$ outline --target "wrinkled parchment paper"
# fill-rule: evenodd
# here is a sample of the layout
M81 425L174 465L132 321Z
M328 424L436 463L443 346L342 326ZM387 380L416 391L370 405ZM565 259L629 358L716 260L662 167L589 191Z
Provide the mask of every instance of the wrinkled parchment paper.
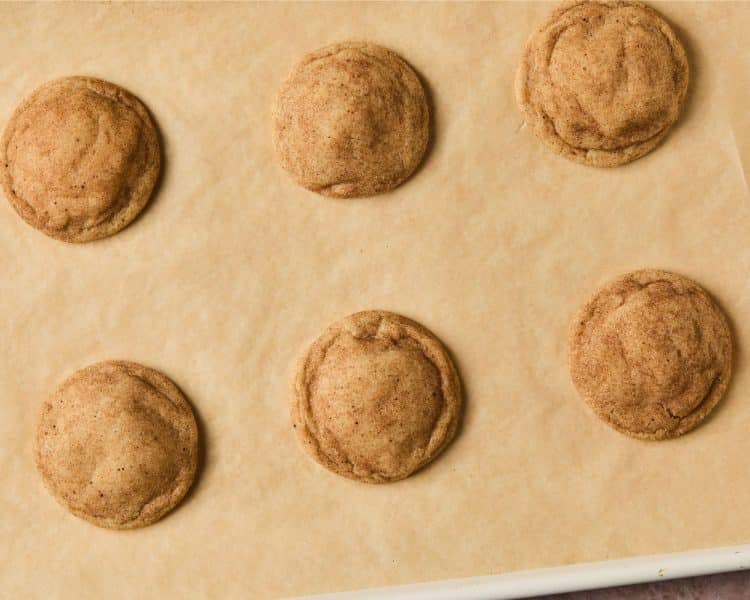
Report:
M746 173L750 164L750 52L750 3L658 3L688 47L692 71L691 96L682 120L660 149L627 167L597 171L554 156L523 125L513 97L513 75L524 39L551 8L549 3L1 5L0 116L4 123L19 100L47 79L72 74L100 76L129 88L149 106L162 132L166 161L161 188L142 217L113 239L73 246L47 238L23 223L3 199L0 212L0 595L11 598L261 598L466 576L750 541L750 373L748 323L750 319L750 214ZM288 383L295 358L332 320L369 307L398 311L427 325L451 348L466 388L467 412L461 433L446 453L420 474L395 485L371 486L330 475L300 452L288 421ZM616 433L593 417L574 393L566 367L566 332L572 314L597 286L625 271L643 267L667 268L697 279L715 296L733 321L737 369L727 397L709 421L682 439L659 443L640 442ZM71 516L48 495L34 469L31 451L32 430L42 398L75 369L107 357L134 360L162 370L181 386L198 413L205 442L205 466L188 500L159 524L133 532L104 531ZM270 144L269 110L278 85L305 51L349 38L370 39L399 51L424 77L433 99L435 134L428 160L412 180L391 194L364 200L331 201L296 187L276 163Z

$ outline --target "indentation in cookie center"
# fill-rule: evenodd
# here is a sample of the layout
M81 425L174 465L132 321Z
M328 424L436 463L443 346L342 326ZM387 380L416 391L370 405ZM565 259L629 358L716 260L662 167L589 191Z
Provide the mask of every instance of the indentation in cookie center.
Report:
M622 357L628 369L634 395L651 405L665 407L672 416L684 417L701 404L709 390L719 370L712 350L702 336L695 312L688 297L677 295L655 301L645 292L639 292L611 316L603 335L613 335L622 349ZM695 378L695 372L706 373L705 377Z
M404 464L422 453L427 446L433 429L442 409L442 397L440 391L440 377L438 371L418 349L378 339L359 339L343 334L330 349L320 369L311 402L313 414L317 422L334 436L338 445L356 464L367 465L381 473L394 474Z

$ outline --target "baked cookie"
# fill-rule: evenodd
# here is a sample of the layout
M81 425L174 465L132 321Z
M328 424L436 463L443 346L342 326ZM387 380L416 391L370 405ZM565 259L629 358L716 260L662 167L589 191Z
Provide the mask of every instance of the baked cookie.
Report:
M638 2L623 0L579 0L561 4L530 37L523 53L516 79L517 100L526 120L536 135L557 153L575 161L598 167L612 167L630 162L654 150L677 119L686 97L689 75L686 53L671 27L656 11Z
M51 494L74 514L99 526L115 529L130 529L152 524L177 505L189 489L195 477L198 460L198 429L190 405L176 386L164 375L152 369L130 362L108 361L94 364L76 372L59 386L42 407L36 431L34 451L37 468Z
M573 323L569 341L570 370L574 386L600 418L619 431L638 438L656 440L676 437L693 429L712 411L726 391L732 370L732 343L729 326L723 313L705 291L691 280L669 272L656 270L641 270L624 275L603 287L583 307Z
M373 195L393 189L410 176L420 163L426 150L429 136L429 111L424 89L411 67L395 53L377 45L361 42L345 42L326 47L306 55L280 89L273 112L273 131L275 148L281 164L301 186L324 195L342 198Z
M382 311L366 311L351 315L329 327L302 358L294 383L291 416L292 423L305 450L319 463L335 473L364 482L379 483L396 481L407 477L434 459L454 437L462 411L462 399L459 379L449 355L439 340L424 327L399 315Z
M0 178L6 196L16 211L27 223L51 237L70 242L86 242L114 234L131 222L147 203L158 177L160 166L160 147L156 130L146 109L139 100L115 84L87 77L68 77L49 82L36 90L18 106L7 125L0 144Z

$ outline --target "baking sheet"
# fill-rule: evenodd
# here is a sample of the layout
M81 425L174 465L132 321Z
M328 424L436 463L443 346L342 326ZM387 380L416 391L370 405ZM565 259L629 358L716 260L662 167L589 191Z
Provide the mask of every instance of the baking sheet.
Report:
M746 173L750 159L750 55L745 51L750 11L748 3L657 3L688 47L693 77L687 112L661 149L627 167L597 171L552 155L524 128L513 98L513 75L524 39L553 6L548 3L486 3L1 5L0 118L6 121L16 103L42 81L72 73L103 77L131 89L150 107L164 137L165 171L158 194L141 218L114 238L79 246L53 241L25 225L5 202L0 203L0 534L0 591L11 597L265 597L303 594L478 575L750 541L748 456L750 413L746 326L750 313L749 199ZM466 389L467 415L457 440L431 467L404 482L381 486L364 485L328 474L299 451L288 421L288 383L296 356L331 320L368 307L397 311L430 327L452 350ZM587 412L568 379L565 350L568 321L593 288L624 271L647 266L671 269L697 279L715 296L732 320L737 348L734 378L727 397L707 423L682 439L660 443L639 442L613 432ZM30 456L32 431L40 403L59 381L81 366L107 357L135 360L164 371L182 387L200 418L205 445L204 467L193 492L177 510L155 526L131 532L102 531L67 514L44 490ZM372 40L399 51L422 75L433 99L435 134L428 160L412 180L391 194L364 200L331 201L296 187L274 161L270 142L269 109L279 83L305 51L352 37Z
M376 599L405 600L514 600L562 593L623 586L651 582L721 573L729 575L728 571L738 571L750 568L750 545L735 546L689 551L664 555L644 556L615 560L512 572L504 574L438 581L348 592L314 595L315 600L372 600ZM713 594L721 593L718 589L714 589Z

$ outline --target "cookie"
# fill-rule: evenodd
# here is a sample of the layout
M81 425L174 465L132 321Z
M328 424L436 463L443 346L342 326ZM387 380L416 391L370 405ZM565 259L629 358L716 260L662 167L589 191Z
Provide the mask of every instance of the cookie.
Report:
M49 82L36 90L18 106L7 125L0 144L0 179L6 196L15 210L27 223L51 237L68 242L87 242L114 234L130 223L146 205L156 183L160 169L160 147L155 127L146 109L139 100L115 84L87 77L68 77Z
M603 287L583 307L573 323L569 341L569 357L572 380L579 393L599 417L617 430L636 438L658 440L677 437L693 429L706 418L726 392L732 369L732 339L727 321L721 310L701 287L687 278L666 271L642 270L624 275Z
M130 362L108 361L94 364L76 372L59 386L43 404L36 430L34 452L37 468L51 494L73 514L101 527L116 529L130 529L152 524L178 504L193 483L198 463L198 429L191 407L177 387L164 375L152 369Z
M454 437L462 411L462 397L458 375L446 350L438 339L424 327L399 315L382 311L366 311L351 315L331 325L303 356L294 382L291 419L299 439L305 449L317 462L337 474L363 482L380 483L396 481L407 477L434 459Z
M345 42L326 47L309 54L297 65L280 89L273 112L274 145L281 164L301 186L324 195L341 198L375 195L395 188L410 176L421 162L427 147L429 135L429 109L422 84L410 66L394 52L377 45L361 42Z
M661 142L677 119L686 98L689 70L685 50L669 24L654 10L638 2L622 0L580 0L561 4L529 38L522 56L516 79L516 97L525 119L536 135L554 151L571 160L599 167L611 167L628 163L650 152Z

